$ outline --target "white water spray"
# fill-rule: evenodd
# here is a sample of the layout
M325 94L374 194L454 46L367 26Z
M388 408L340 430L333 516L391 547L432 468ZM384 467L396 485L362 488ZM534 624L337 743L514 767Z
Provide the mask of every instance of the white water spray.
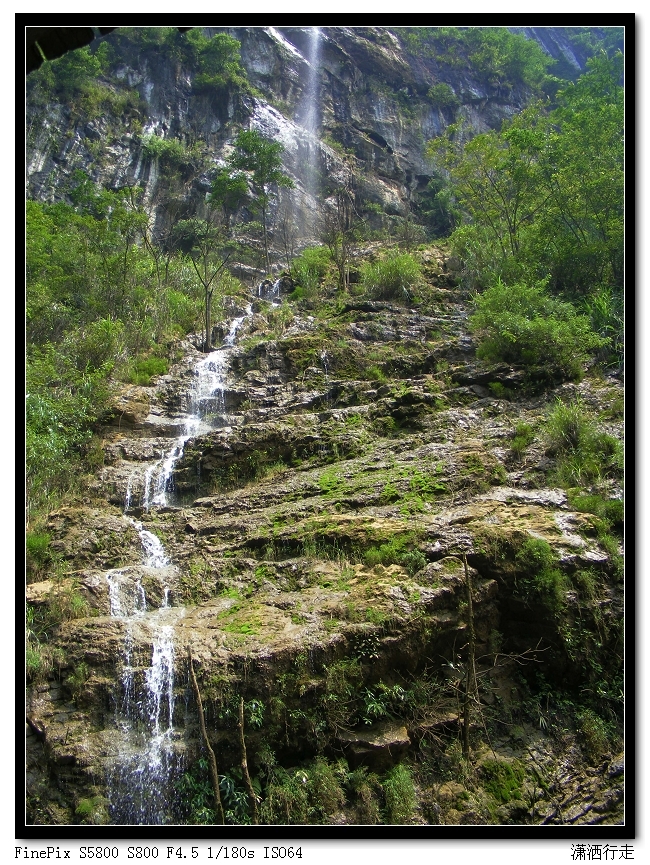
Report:
M303 97L303 119L302 124L307 134L307 142L308 154L305 169L305 190L310 198L318 201L319 193L319 164L320 144L319 140L320 116L320 60L322 35L319 27L310 27L309 32L308 72L306 85Z
M194 378L188 394L188 411L184 419L183 432L159 461L147 467L144 476L142 507L147 511L153 506L163 507L168 505L170 496L173 491L173 473L176 463L182 458L187 441L197 435L202 428L216 428L221 422L226 409L225 404L226 376L229 365L229 355L238 331L246 319L252 315L252 306L248 303L245 313L232 321L222 347L208 354L195 365ZM130 504L131 494L130 484L127 488L127 499ZM279 283L276 290L279 297Z

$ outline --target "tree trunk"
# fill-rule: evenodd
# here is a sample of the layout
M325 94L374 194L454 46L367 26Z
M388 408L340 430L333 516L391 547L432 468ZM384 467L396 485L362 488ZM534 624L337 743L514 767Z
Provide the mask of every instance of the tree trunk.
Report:
M205 291L205 337L204 348L206 352L210 352L212 348L211 329L211 314L212 292L206 286Z
M244 780L248 793L251 804L253 824L258 825L258 819L257 800L248 770L247 761L247 756L244 733L244 702L243 697L240 697L239 712L239 733L242 758L241 766Z
M208 738L203 707L197 680L194 672L192 656L189 644L187 648L189 672L198 709L200 726L202 738L208 752L208 758L215 805L215 815L217 824L223 825L225 821L223 809L221 801L216 757Z
M265 266L266 274L269 275L270 271L270 264L268 248L268 243L266 221L266 207L264 203L261 206L262 219L263 237L265 260Z

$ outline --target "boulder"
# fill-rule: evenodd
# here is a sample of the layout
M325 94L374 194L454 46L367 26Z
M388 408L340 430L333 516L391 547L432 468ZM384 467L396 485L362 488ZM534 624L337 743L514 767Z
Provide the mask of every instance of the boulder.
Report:
M390 768L402 757L409 748L411 744L406 727L398 721L384 721L357 730L339 733L338 738L344 749L349 763L353 767L365 765L376 771L384 771Z

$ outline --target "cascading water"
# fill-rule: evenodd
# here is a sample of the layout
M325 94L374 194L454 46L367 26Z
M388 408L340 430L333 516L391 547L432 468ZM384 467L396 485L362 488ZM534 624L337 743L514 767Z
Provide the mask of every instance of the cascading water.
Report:
M209 429L217 426L221 415L225 414L225 377L228 366L228 355L235 341L236 335L245 320L252 315L252 307L248 303L245 313L232 321L222 347L212 352L198 362L194 370L195 374L188 396L188 412L184 418L183 431L166 454L157 462L147 468L144 477L142 507L147 511L153 506L163 507L169 504L169 495L173 490L173 472L175 464L182 458L187 441L198 433L202 428ZM127 496L130 505L131 493L130 482L127 488ZM279 282L276 288L276 292L279 298Z
M310 27L309 32L309 44L307 81L302 100L302 124L307 134L307 160L305 166L305 189L309 197L317 202L319 193L319 164L320 144L318 135L320 123L320 62L322 35L319 27ZM312 214L316 213L315 209L310 208Z
M116 726L119 734L113 744L116 754L108 774L108 790L112 822L117 824L158 825L168 822L176 807L174 780L181 768L181 760L173 745L174 681L174 653L173 620L184 611L168 607L169 588L163 581L163 601L157 610L149 611L144 587L138 577L134 578L123 569L107 573L111 616L121 619L125 624L122 669L120 678L121 692L116 701ZM145 567L155 570L166 568L170 562L159 539L139 522L126 517L139 533L143 546ZM136 663L134 648L136 631L141 640L145 631L151 638L151 664L147 667Z
M259 298L270 302L274 305L280 304L280 285L281 281L280 279L273 281L265 278L258 286L257 294Z
M162 584L162 601L157 609L150 609L138 570L116 569L107 573L111 616L123 621L125 630L119 693L116 700L115 724L117 732L109 746L114 755L108 772L107 785L111 818L114 824L159 825L172 822L179 813L180 803L175 781L182 769L182 758L175 743L174 725L174 624L184 612L183 608L169 606L169 589L164 580L165 570L171 563L158 537L125 513L125 517L139 534L143 549L143 563ZM248 304L245 314L232 322L222 347L203 358L195 367L195 374L188 396L188 412L184 421L184 431L164 457L147 468L144 478L143 506L146 510L167 504L174 464L182 455L186 441L202 428L212 428L216 414L225 412L225 377L228 366L228 354L245 319L252 314L252 307ZM151 658L145 663L137 655L136 645L151 644ZM125 511L129 508L132 497L132 477L128 478Z

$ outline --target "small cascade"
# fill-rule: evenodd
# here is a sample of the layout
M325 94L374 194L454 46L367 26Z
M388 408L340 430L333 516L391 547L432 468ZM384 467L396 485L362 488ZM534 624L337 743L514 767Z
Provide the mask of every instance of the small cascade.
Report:
M111 616L126 622L121 677L121 693L116 702L116 725L119 732L117 755L113 766L108 773L108 786L111 818L115 824L161 825L168 822L168 815L174 811L175 795L173 781L182 767L180 758L173 746L174 685L174 643L173 626L166 619L172 611L169 605L169 588L165 584L162 603L157 610L149 611L144 588L139 578L125 574L125 568L107 572ZM126 517L138 532L142 542L145 568L160 569L169 566L170 562L159 539L139 522ZM151 663L147 668L137 664L134 655L134 630L146 626L150 632L152 646Z
M225 398L226 376L229 364L229 351L234 344L236 336L244 321L252 315L252 307L249 303L243 315L233 319L221 348L210 353L196 364L193 382L187 396L188 412L185 417L183 433L176 439L170 449L158 462L148 466L145 472L142 501L142 507L147 512L152 506L163 507L169 505L169 496L173 491L173 472L175 464L182 458L187 441L198 434L202 427L214 428L225 413ZM128 508L131 499L130 478L127 492ZM279 280L274 290L279 298Z
M329 376L329 358L327 353L324 349L320 355L321 362L325 377L326 381L328 380Z
M174 740L174 669L175 661L174 624L184 612L183 608L169 606L169 587L164 584L162 602L152 610L137 572L117 569L107 573L111 617L123 620L125 629L119 694L116 700L115 724L118 738L110 744L115 755L107 780L111 819L114 824L161 825L172 822L172 816L180 813L179 795L174 783L182 768L182 759ZM249 303L244 314L232 321L222 347L212 352L197 363L191 388L187 395L188 411L185 417L183 433L162 458L147 467L143 481L142 505L145 510L166 505L172 489L174 464L181 458L186 441L203 429L211 427L216 412L225 413L225 381L230 352L239 330L246 318L252 315L252 307ZM126 518L139 534L143 550L143 567L155 570L167 568L171 563L159 538L125 513ZM130 476L127 483L124 512L132 505L134 477ZM136 645L151 644L150 659L137 658Z
M120 678L121 694L116 707L116 724L118 732L116 761L108 774L108 789L112 822L117 824L160 825L171 822L170 816L177 812L178 804L174 782L182 768L182 758L174 747L174 672L175 654L173 625L161 621L163 608L152 614L151 629L151 664L143 670L135 658L133 629L138 617L128 617L124 644L122 673ZM140 621L145 615L140 612Z
M131 505L132 493L132 485L134 477L133 471L129 476L127 482L126 494L125 495L124 512L126 513L129 509Z
M146 610L146 599L144 590L139 579L134 582L125 578L123 569L118 569L107 572L107 578L109 589L110 616L118 618L132 617L144 614Z
M277 305L281 302L280 297L280 279L273 281L269 279L264 279L258 286L257 294L259 298L266 301L270 301L273 305Z
M127 517L128 521L136 528L140 537L145 555L144 566L152 568L162 568L167 567L171 564L169 559L165 552L162 544L159 538L151 532L145 529L141 523L131 518Z

